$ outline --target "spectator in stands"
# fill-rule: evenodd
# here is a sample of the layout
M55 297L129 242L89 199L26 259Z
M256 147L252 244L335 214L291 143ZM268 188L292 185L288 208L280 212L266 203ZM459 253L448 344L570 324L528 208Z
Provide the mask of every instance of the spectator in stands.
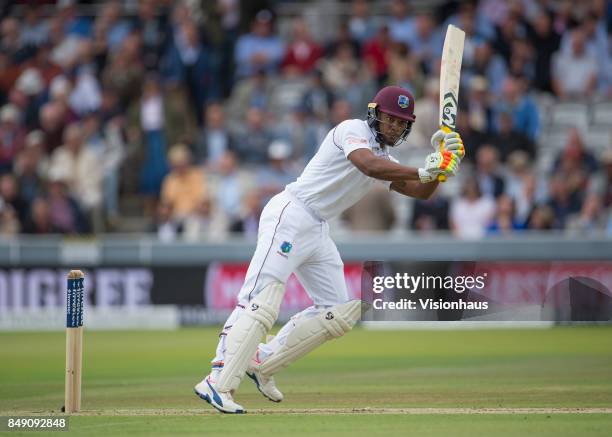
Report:
M243 78L251 76L261 69L269 73L273 73L278 69L285 51L285 46L282 40L277 36L272 33L273 19L272 13L268 10L263 9L257 13L252 24L251 33L242 36L237 40L235 51L236 73L238 78Z
M5 237L10 236L14 236L20 233L21 227L17 214L14 209L10 204L4 204L0 202L0 236Z
M567 52L560 50L554 55L552 64L553 78L552 86L556 96L564 100L573 99L582 99L591 97L596 88L597 83L598 65L598 61L594 54L589 53L585 47L585 36L582 29L578 28L572 32L571 43L571 49Z
M475 49L484 39L491 40L493 36L488 37L483 32L476 14L473 2L462 2L459 7L459 10L456 16L451 16L448 21L450 23L455 24L465 32L464 51L462 65L468 68L474 64L475 58Z
M84 145L84 134L82 126L76 122L67 126L64 135L64 144L55 150L52 154L49 169L49 174L53 174L56 178L66 183L70 193L84 210L89 212L100 207L102 203L102 168L95 153Z
M607 224L608 217L604 214L602 200L597 194L593 193L586 197L586 198L579 213L568 217L568 221L566 225L567 230L571 232L590 233L596 233L605 229Z
M604 208L612 208L612 148L609 148L602 153L600 161L601 165L601 170L598 175L594 178L593 191L597 193L601 197Z
M41 4L30 4L25 6L23 14L23 21L21 25L20 38L22 44L27 47L37 47L46 43L49 35L49 29L48 22L41 17Z
M296 179L297 175L289 162L292 152L291 146L288 142L281 140L275 140L268 146L268 164L264 166L259 167L256 174L256 184L260 191L261 207L263 208L273 196L283 191L286 185L292 182Z
M367 0L353 0L351 3L351 15L348 24L351 36L362 45L368 40L374 36L377 28L377 23L375 19L371 14Z
M111 0L111 1L104 3L98 18L103 24L102 26L106 29L106 35L107 45L111 53L119 50L124 41L128 36L132 28L128 20L122 17L122 2L118 0Z
M47 191L47 198L51 223L51 228L56 230L61 233L73 234L82 233L89 231L89 225L88 221L80 207L79 203L69 194L68 184L61 178L65 177L52 168L50 170Z
M31 205L35 198L43 195L44 189L44 178L46 174L46 164L44 161L44 134L40 131L32 131L26 138L25 147L15 160L14 171L17 177L17 183L19 187L20 194L26 204Z
M454 235L459 238L472 239L477 239L481 238L485 235L487 228L494 216L495 210L495 202L492 198L481 193L478 182L475 178L468 178L464 183L462 196L453 200L450 206L449 219L450 228Z
M396 220L395 211L393 207L390 191L383 186L375 186L358 202L343 213L342 217L351 231L366 232L379 231L379 232L391 230Z
M504 59L509 66L512 53L512 45L515 40L524 36L526 32L524 25L517 13L510 12L505 15L496 27L495 36L493 43L493 47Z
M308 113L320 122L326 122L333 102L333 92L326 82L325 83L323 72L318 68L311 73L309 84L302 99L302 104Z
M587 188L590 176L596 173L598 166L597 160L585 147L583 143L578 129L573 128L568 131L567 141L563 149L556 158L553 168L553 174L562 176L568 184L570 192L578 198L582 199Z
M457 131L461 132L461 135L466 146L466 154L464 158L464 162L475 162L478 151L482 145L490 143L490 136L485 132L474 129L470 122L471 117L468 111L459 110L457 117Z
M300 17L293 20L291 40L286 49L282 63L282 68L289 67L295 67L300 74L305 74L310 72L315 66L320 57L324 54L321 46L313 40L308 29L306 21Z
M0 173L11 171L14 159L23 147L25 140L25 131L20 123L20 113L16 106L12 104L7 104L0 108Z
M252 77L239 81L233 89L232 93L229 100L226 105L227 113L230 114L236 126L229 126L233 128L237 128L242 125L245 120L248 110L253 107L263 110L267 110L270 106L270 99L275 87L274 82L263 70L258 70Z
M191 152L187 146L183 144L176 144L168 151L168 161L170 162L171 170L169 174L164 178L162 185L161 198L161 202L170 206L172 210L172 216L174 220L180 223L189 215L195 211L208 192L208 187L203 168L192 165L192 156Z
M56 15L57 15L62 25L62 30L68 35L74 35L81 38L88 37L91 31L91 25L90 20L86 17L81 17L77 15L76 0L58 0L56 5L57 9Z
M508 74L507 69L507 65L501 56L495 52L488 41L481 41L475 46L474 53L474 62L471 68L467 69L464 81L468 81L472 86L474 77L481 77L486 80L487 90L494 95L500 95L502 90L502 85Z
M327 125L322 123L318 120L310 115L306 108L301 105L298 105L290 111L290 119L282 123L275 131L275 136L289 143L292 151L291 156L295 164L299 167L304 167L316 152L319 145L322 139L327 133Z
M0 51L8 55L9 58L12 63L19 64L26 60L30 54L29 49L25 47L20 37L19 23L17 19L9 16L3 19L0 23Z
M215 2L209 2L203 3L203 6L210 5L215 13L210 15L216 15L221 39L219 51L220 56L219 65L219 74L221 79L222 95L225 100L231 93L231 89L234 84L235 72L234 57L235 45L239 36L241 16L241 2L238 0L218 0Z
M352 109L348 101L339 99L332 104L330 119L331 117L331 126L335 126L343 121L351 118L351 111Z
M404 43L393 43L389 55L389 72L388 83L397 85L409 90L417 98L421 97L423 93L424 77L419 67L418 60L412 54L408 45Z
M83 119L84 139L86 146L96 154L100 169L102 173L103 201L105 216L109 223L114 224L118 220L119 212L119 170L125 156L125 146L122 133L122 128L123 122L120 117L116 117L108 121L105 126L101 126L101 121L97 113L90 113Z
M291 110L300 104L303 95L306 91L308 87L308 82L307 77L301 74L296 66L292 66L288 65L283 68L280 75L277 76L274 82L274 87L270 95L269 114L278 122L283 123L287 121L290 117Z
M37 68L29 67L20 75L9 94L9 101L15 105L21 112L21 123L26 129L31 130L38 126L38 114L47 97L46 94L46 87L43 76Z
M388 72L389 51L392 44L391 43L388 26L384 25L379 28L374 37L365 41L363 45L362 53L361 55L364 61L374 73L378 85L381 87L387 78Z
M476 160L476 179L479 186L479 190L484 196L488 196L493 198L497 198L504 193L505 184L503 179L499 172L499 154L495 148L495 147L489 144L485 144L480 147L477 153Z
M74 63L80 41L84 38L88 38L91 30L89 19L85 18L81 19L76 16L76 12L73 5L61 10L61 12L50 19L50 38L52 48L50 54L51 60L65 71L69 71Z
M256 239L258 234L258 227L262 209L261 208L261 202L259 192L257 189L250 189L244 196L242 203L242 211L239 218L230 225L230 231L234 233L241 233L247 238L252 239Z
M507 195L501 195L496 201L496 209L494 218L487 228L487 233L490 234L507 235L524 229L524 223L522 223L518 220L516 218L514 203L513 199Z
M554 214L554 220L553 225L555 229L563 229L569 216L579 212L582 207L582 201L581 192L577 191L572 192L572 188L569 181L566 180L565 177L559 174L555 174L549 182L549 196L548 205L552 210Z
M498 151L502 162L506 162L508 157L514 152L518 151L522 151L528 154L529 158L535 159L535 144L531 139L521 132L516 130L513 123L512 115L510 112L500 111L497 115L497 122L498 130L491 140L495 145Z
M186 87L191 108L199 125L203 122L203 107L209 101L220 97L220 90L217 83L213 60L213 54L209 48L203 44L200 32L195 22L187 20L180 27L179 37L175 38L166 55L164 76L176 82L183 83Z
M610 56L609 50L608 33L603 17L598 16L596 10L591 8L596 7L596 2L593 1L590 9L581 20L578 27L584 38L584 48L587 53L593 56L597 59L604 59ZM568 54L572 52L575 36L570 32L565 32L561 41L561 52Z
M439 78L429 78L425 84L423 97L419 99L415 102L415 120L410 134L406 140L411 147L409 151L407 147L405 150L398 149L400 155L411 153L412 148L424 148L429 153L431 153L429 138L431 132L438 129L439 119ZM463 112L459 110L459 115ZM463 130L461 132L463 137Z
M363 74L364 70L358 59L355 57L351 44L345 43L338 45L332 57L322 62L322 66L323 78L327 85L329 85L336 95L341 95L348 90L351 80L349 79L357 75Z
M431 232L437 230L449 230L449 204L447 199L436 191L428 200L415 200L411 219L410 228L422 233Z
M529 217L527 226L529 230L539 231L552 230L555 219L554 212L550 206L546 205L539 205L534 208Z
M228 222L232 223L240 217L241 205L243 194L255 186L253 174L249 170L240 167L236 154L232 151L226 151L219 161L215 170L210 179L210 192L213 196L212 201L218 212L223 215Z
M246 118L246 123L237 134L236 145L236 149L241 161L246 164L264 164L267 160L267 150L268 146L272 140L272 132L270 128L264 111L256 107L252 107L247 111Z
M408 6L406 0L394 0L389 3L389 11L391 16L388 21L388 24L391 38L394 42L398 42L410 45L414 37L415 27L415 19L412 15L408 14Z
M16 219L19 223L24 223L29 213L29 206L20 194L19 189L15 175L11 173L7 173L0 176L0 203L4 206L10 206L12 210L11 215L14 215Z
M55 103L59 112L59 116L65 125L79 120L79 115L71 108L70 101L70 95L74 86L71 81L67 76L62 74L57 76L51 81L49 89L49 101Z
M205 197L200 203L195 211L184 220L183 233L184 239L188 241L217 240L222 240L226 238L228 224L224 220L223 214L214 214L212 203L210 197Z
M189 92L185 85L180 82L173 80L164 81L164 85L162 90L164 103L164 128L167 144L174 144L178 142L185 143L192 143L197 135L198 126L202 121L196 120L196 112L188 110L190 102Z
M538 194L538 180L533 172L529 172L523 176L521 185L517 185L517 190L514 192L510 192L509 195L513 198L515 205L515 217L518 222L527 225L531 213L542 196Z
M521 89L522 85L519 78L513 77L507 77L502 86L502 95L496 106L496 113L505 112L509 112L512 114L514 130L521 132L534 141L539 131L539 113L536 104L524 88ZM498 131L500 126L497 126Z
M39 117L40 117L40 126L45 138L45 152L49 154L62 144L65 123L64 118L64 113L60 104L55 102L49 102L42 106Z
M433 15L428 12L421 12L415 17L414 26L414 35L411 41L408 42L412 53L420 65L424 68L425 74L428 74L434 71L434 63L439 57L442 50L444 34L436 27Z
M141 191L148 199L148 209L152 212L154 200L159 196L162 182L168 171L168 167L166 146L167 142L165 133L164 98L158 83L158 79L154 76L148 76L143 87L143 92L140 103L140 124L143 134L143 143L145 150L140 183Z
M148 71L157 69L163 53L163 48L168 42L168 29L167 16L155 0L140 0L138 3L137 15L132 19L131 28L138 30L142 36L143 64Z
M351 118L359 118L363 117L363 108L366 108L377 91L376 82L374 78L374 73L370 70L368 65L361 64L363 68L360 72L354 71L350 77L349 75L349 84L347 90L342 95L342 99L345 99L351 106Z
M33 56L28 62L29 68L33 68L39 71L43 79L45 87L46 89L48 87L52 80L54 78L62 73L61 68L52 61L50 54L52 45L51 41L46 41L44 45L37 47Z
M115 51L109 53L110 58L102 74L102 83L104 87L117 94L120 106L125 111L140 95L145 73L141 55L141 40L140 35L136 32L129 33Z
M535 78L533 84L536 89L546 92L552 92L551 79L551 64L554 54L559 48L561 38L554 28L550 14L544 10L540 10L527 28L527 35L533 46L537 48L537 55L535 61Z
M204 126L199 135L196 141L196 156L197 162L213 168L217 165L224 153L234 147L232 136L226 126L226 119L223 107L220 103L215 102L208 105L205 114L205 119Z
M32 202L29 216L22 231L27 234L35 234L39 235L61 233L61 229L57 228L52 221L49 202L43 197L35 197Z
M157 208L156 218L153 230L156 232L158 239L162 242L167 243L175 241L180 233L182 233L183 228L181 223L176 221L173 217L173 212L172 207L169 203L160 202Z
M74 68L75 72L74 85L69 96L69 103L72 110L81 117L85 114L96 111L100 108L102 101L102 97L101 86L96 75L93 54L93 46L90 40L83 40L79 46L79 54L77 60L77 64Z
M510 74L517 77L522 77L531 87L531 85L535 79L536 69L535 63L536 53L535 49L526 38L520 38L514 40L512 43L511 55L508 69Z
M470 127L476 131L484 133L489 133L493 131L494 121L494 112L492 102L495 96L489 88L489 82L485 77L476 75L471 77L469 84L468 97L466 105L468 110Z

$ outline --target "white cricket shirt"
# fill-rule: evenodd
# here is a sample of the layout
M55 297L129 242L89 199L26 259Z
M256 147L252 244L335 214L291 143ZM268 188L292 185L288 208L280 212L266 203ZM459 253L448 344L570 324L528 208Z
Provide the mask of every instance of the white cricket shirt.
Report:
M353 151L360 148L370 149L375 155L397 162L394 158L389 155L387 147L382 147L376 142L374 134L365 120L353 119L341 122L327 134L319 149L296 181L286 186L287 190L313 210L321 218L327 220L336 217L363 197L375 182L383 183L389 186L391 182L378 180L367 176L358 169L347 157Z

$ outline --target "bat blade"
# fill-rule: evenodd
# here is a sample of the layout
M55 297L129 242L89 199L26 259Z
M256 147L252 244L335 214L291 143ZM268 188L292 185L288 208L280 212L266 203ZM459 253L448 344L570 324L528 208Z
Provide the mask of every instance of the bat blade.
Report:
M451 130L455 130L458 102L458 96L465 35L464 31L452 25L448 25L447 31L444 43L441 62L440 79L440 97L439 120L440 126L446 126Z
M461 65L462 61L465 37L465 32L453 25L449 25L445 37L441 61L440 78L439 122L441 129L447 132L455 130L458 107L458 96L460 80ZM438 180L443 181L447 180L445 176L440 175ZM443 144L440 142L440 148L443 152Z

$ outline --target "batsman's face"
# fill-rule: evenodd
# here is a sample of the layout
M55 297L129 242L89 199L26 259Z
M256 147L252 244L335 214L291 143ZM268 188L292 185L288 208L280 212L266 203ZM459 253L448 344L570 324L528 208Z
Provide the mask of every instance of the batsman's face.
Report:
M388 114L380 111L379 121L380 119L379 127L380 131L386 142L390 144L394 144L409 126L410 122Z

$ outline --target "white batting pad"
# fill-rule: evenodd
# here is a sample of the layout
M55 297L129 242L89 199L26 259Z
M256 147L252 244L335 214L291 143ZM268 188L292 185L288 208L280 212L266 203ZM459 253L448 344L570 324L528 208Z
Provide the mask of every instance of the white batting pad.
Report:
M216 384L216 389L221 392L227 392L237 389L246 371L248 365L264 335L270 330L277 318L280 306L284 295L285 287L282 282L273 282L265 287L250 303L248 307L238 318L226 337L226 345L225 362Z
M354 300L325 309L324 309L315 317L297 321L293 330L289 333L285 342L280 349L270 356L258 367L262 375L270 376L302 357L327 341L341 336L350 331L361 316L361 301Z

